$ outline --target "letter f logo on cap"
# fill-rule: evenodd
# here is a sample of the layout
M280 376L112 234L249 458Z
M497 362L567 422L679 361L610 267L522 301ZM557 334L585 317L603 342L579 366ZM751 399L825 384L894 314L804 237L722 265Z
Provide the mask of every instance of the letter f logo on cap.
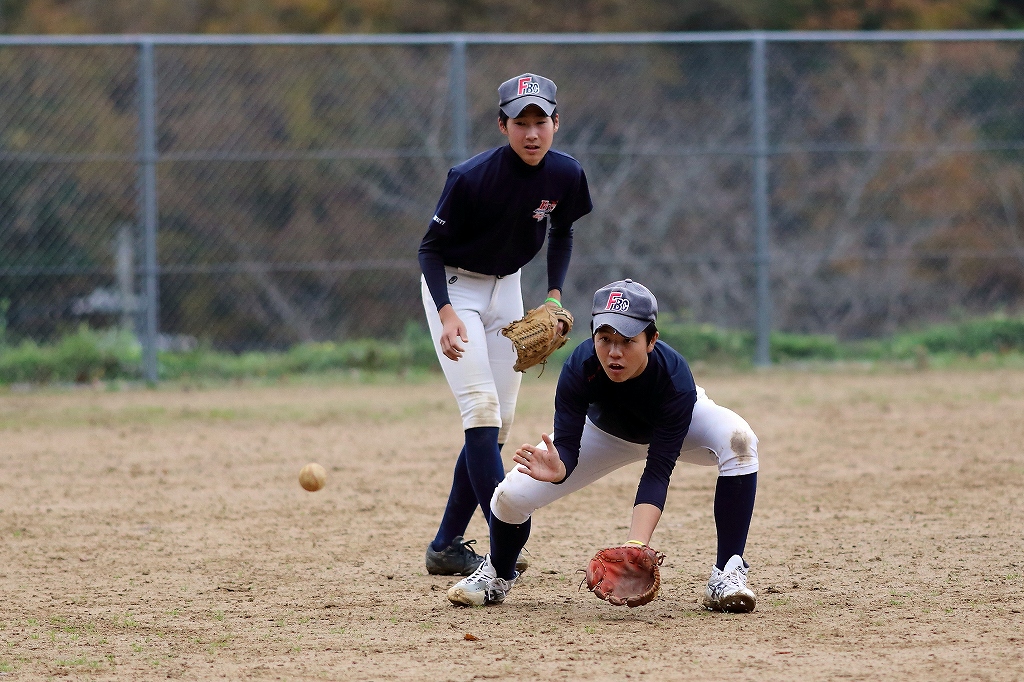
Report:
M532 80L532 77L523 77L518 79L518 96L531 95L539 94L540 89L540 84Z
M618 291L614 291L610 293L605 310L612 311L626 311L629 307L629 300L623 297L623 293Z

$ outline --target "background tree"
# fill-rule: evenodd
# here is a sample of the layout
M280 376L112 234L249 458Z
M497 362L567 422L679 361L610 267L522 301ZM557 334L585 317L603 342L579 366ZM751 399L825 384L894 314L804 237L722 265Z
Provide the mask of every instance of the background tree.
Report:
M668 45L470 45L467 54L468 150L454 150L449 46L158 46L156 51L161 327L237 348L403 332L406 320L420 320L415 250L450 164L503 141L496 129L495 74L534 70L554 77L566 102L558 144L587 167L597 210L581 224L566 297L583 301L608 278L643 272L669 312L733 328L751 328L754 317L749 43ZM867 336L960 311L971 313L1019 307L1024 291L1024 190L1020 170L1022 54L1018 43L773 43L769 46L770 164L774 318L777 329ZM124 223L138 224L135 154L139 124L133 46L0 48L0 299L10 299L11 332L26 335L56 333L75 321L57 309L102 283L111 265L110 243ZM945 21L957 25L1015 16L1011 4L898 2L886 3L631 2L588 0L554 16L540 3L285 0L101 1L26 0L2 5L5 24L26 31L197 31L660 30L767 27L837 23L873 10L887 29ZM33 279L18 274L18 267L35 267Z
M346 33L419 32L543 32L837 29L845 30L1010 28L1024 26L1024 0L644 0L585 0L560 4L555 11L548 0L521 0L512 4L504 0L4 0L0 5L0 32L53 34L68 33Z

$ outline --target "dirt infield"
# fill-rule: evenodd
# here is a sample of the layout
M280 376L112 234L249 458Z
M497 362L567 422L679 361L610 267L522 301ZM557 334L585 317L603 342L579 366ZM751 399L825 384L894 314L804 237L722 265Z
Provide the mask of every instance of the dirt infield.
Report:
M681 464L673 478L666 513L652 544L668 554L661 597L636 611L613 607L578 589L580 569L595 548L624 540L640 465L633 465L535 514L531 567L503 606L457 610L443 596L453 579L425 575L423 553L443 506L461 434L454 402L441 378L230 387L0 392L0 679L85 678L89 679L528 680L809 679L1024 680L1024 370L851 370L697 374L711 397L745 415L761 439L760 487L747 553L759 606L751 615L724 615L702 611L697 602L714 558L713 471ZM549 426L554 376L527 377L511 442L532 441ZM330 473L325 490L308 494L297 483L298 470L316 460ZM486 529L478 517L469 532L486 551Z

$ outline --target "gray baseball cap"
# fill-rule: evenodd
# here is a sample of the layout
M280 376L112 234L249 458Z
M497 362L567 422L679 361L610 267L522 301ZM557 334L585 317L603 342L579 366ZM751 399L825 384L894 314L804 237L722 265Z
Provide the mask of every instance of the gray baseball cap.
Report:
M595 331L606 324L623 336L631 338L641 333L651 323L656 321L658 310L657 301L653 293L644 286L630 279L626 279L608 284L597 291L594 296L592 330Z
M498 89L500 109L511 118L517 118L528 105L536 105L542 109L547 116L551 116L556 106L556 86L554 82L544 77L529 73L526 73L506 81L500 85Z

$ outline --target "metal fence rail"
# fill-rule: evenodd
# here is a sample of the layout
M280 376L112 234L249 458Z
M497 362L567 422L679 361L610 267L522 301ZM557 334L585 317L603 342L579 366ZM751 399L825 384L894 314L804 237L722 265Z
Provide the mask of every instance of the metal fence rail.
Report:
M514 72L541 72L558 82L561 124L555 146L579 158L590 180L596 211L580 221L565 297L568 306L586 310L592 290L612 278L631 276L652 286L668 316L757 331L756 362L767 363L771 329L865 336L956 315L1019 309L1024 292L1022 32L960 32L279 36L0 36L0 301L7 337L48 340L78 325L132 326L145 346L143 375L156 380L158 347L197 341L228 349L283 347L305 341L402 334L408 323L422 324L415 253L450 165L504 141L496 127L495 87ZM543 298L543 258L527 267L528 297Z

